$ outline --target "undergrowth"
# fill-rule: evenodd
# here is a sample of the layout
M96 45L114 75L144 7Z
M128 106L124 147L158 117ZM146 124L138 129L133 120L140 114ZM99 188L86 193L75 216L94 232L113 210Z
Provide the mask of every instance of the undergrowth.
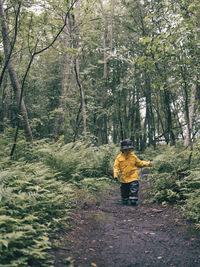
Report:
M9 160L9 152L11 147L8 132L7 137L3 136L0 140L0 150L5 152L1 152L0 165L1 170L0 175L0 226L1 230L0 241L0 266L54 266L54 261L48 252L52 245L50 241L51 236L56 235L59 231L70 229L69 220L71 211L75 206L77 197L76 193L79 188L83 191L85 199L93 192L100 191L109 187L109 177L112 172L112 159L111 155L116 148L113 146L103 146L98 148L79 142L71 144L64 144L62 139L56 143L52 143L47 140L42 140L28 146L25 141L23 135L20 135L19 143L17 149L14 160Z
M0 226L1 230L0 241L0 266L36 266L54 266L54 260L48 251L52 249L51 237L62 231L70 230L70 214L77 202L82 196L86 202L96 192L112 188L112 168L115 157L119 152L119 148L114 145L106 145L98 147L84 142L78 142L65 144L62 137L57 143L53 143L48 140L41 140L30 145L26 143L22 132L20 135L14 160L9 160L9 153L12 146L11 139L12 132L7 132L5 136L0 136L0 149L1 153L0 162ZM200 210L200 202L199 198L200 188L200 170L199 163L200 147L198 143L194 146L190 167L187 162L191 151L184 150L181 146L173 147L161 146L155 150L148 148L144 154L137 154L141 159L154 161L149 178L151 184L152 200L160 202L166 201L179 203L187 216L199 226Z
M164 202L177 203L181 208L184 213L189 219L195 223L197 227L200 227L200 200L199 196L200 190L200 144L196 142L192 151L185 149L182 145L178 145L173 147L162 146L162 149L158 149L155 156L153 160L153 166L149 178L151 185L151 200L160 203Z

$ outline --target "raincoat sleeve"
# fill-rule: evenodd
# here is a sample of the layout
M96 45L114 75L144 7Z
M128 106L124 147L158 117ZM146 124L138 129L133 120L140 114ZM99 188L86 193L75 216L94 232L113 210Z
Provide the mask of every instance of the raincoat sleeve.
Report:
M152 164L151 163L150 161L142 161L136 156L135 155L136 166L141 167L148 167Z
M113 168L113 174L115 179L117 179L119 174L119 163L118 156L115 160Z

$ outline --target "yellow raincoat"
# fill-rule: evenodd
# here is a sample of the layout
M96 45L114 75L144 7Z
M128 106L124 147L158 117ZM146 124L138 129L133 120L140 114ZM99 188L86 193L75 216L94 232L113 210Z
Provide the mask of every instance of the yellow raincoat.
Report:
M120 179L122 183L129 183L131 182L139 179L138 176L138 166L141 167L147 167L151 165L150 161L142 161L139 159L137 157L133 152L131 152L127 155L126 155L123 153L121 153L116 157L113 168L114 174L114 178L118 179L119 171L120 173Z

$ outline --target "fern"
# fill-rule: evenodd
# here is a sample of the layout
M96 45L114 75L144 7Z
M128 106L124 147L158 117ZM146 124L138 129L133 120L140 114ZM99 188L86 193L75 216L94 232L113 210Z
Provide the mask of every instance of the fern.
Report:
M4 169L0 174L0 194L1 198L0 209L0 225L1 229L0 246L0 261L2 265L18 266L21 264L32 266L51 266L47 252L50 247L49 236L49 232L57 231L64 220L68 219L67 215L67 211L70 207L70 201L68 201L71 197L73 192L69 185L57 180L58 173L55 172L51 169L40 162L32 164L23 162L13 163L9 169ZM59 217L59 221L53 220ZM65 227L67 226L65 222Z
M200 214L199 196L200 184L200 176L199 161L200 163L199 145L194 145L194 149L193 152L185 150L181 147L175 147L165 148L164 153L156 156L153 162L153 169L152 167L153 174L149 176L151 183L152 189L151 187L152 199L153 201L164 202L162 201L175 202L182 205L181 206L186 215L196 223L199 224ZM188 162L188 158L192 152L192 160L189 167Z

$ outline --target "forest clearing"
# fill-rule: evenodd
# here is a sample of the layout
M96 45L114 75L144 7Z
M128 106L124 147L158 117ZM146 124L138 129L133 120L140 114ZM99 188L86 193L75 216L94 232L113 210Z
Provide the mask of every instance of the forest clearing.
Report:
M200 0L28 0L0 0L0 266L10 267L109 266L123 267L140 266L183 266L188 267L199 266L200 192L200 103L199 56ZM138 180L138 167L141 175L140 186ZM140 187L139 200L137 205L137 194ZM129 201L135 206L125 205ZM144 175L148 168L148 177Z

